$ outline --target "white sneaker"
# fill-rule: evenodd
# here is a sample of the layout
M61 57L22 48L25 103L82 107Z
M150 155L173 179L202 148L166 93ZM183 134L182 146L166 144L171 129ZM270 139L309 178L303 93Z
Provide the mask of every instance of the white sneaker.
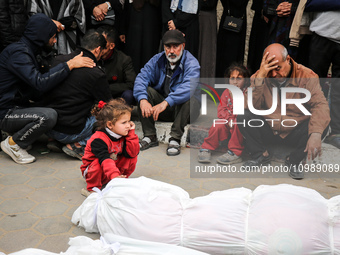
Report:
M10 137L8 137L3 141L1 143L1 149L13 159L16 163L21 164L26 164L31 163L35 161L35 157L27 153L27 151L21 148L16 144L16 145L11 146L8 141Z

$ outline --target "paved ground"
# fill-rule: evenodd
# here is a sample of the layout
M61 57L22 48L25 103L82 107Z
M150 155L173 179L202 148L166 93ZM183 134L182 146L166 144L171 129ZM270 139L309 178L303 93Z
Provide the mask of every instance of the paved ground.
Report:
M0 251L8 253L27 248L38 248L58 253L66 250L69 237L80 235L86 235L96 239L100 236L96 234L88 234L71 223L72 214L85 198L80 195L80 190L85 186L85 182L81 177L79 167L81 162L65 155L56 153L40 155L41 144L36 144L31 152L38 159L35 163L23 166L16 164L4 153L0 151ZM326 178L305 179L301 181L296 181L289 178L219 178L215 179L207 178L190 178L190 156L192 152L191 161L195 160L197 153L196 149L183 148L180 156L170 158L164 154L167 145L161 145L140 153L137 168L131 177L144 176L177 185L188 191L192 197L205 195L216 190L222 190L237 187L245 187L253 189L262 184L290 183L315 189L327 198L340 194L340 179Z
M69 237L85 235L95 239L99 238L99 234L90 234L72 224L71 219L73 213L85 198L80 194L80 190L85 186L85 182L82 178L79 169L81 162L66 155L56 153L40 154L43 145L37 143L31 152L37 159L35 163L24 166L16 164L4 153L0 151L0 252L9 253L26 248L38 248L59 253L67 250ZM283 178L272 178L268 177L250 178L246 175L240 178L190 178L190 166L201 165L196 162L197 149L182 148L182 153L178 156L170 158L165 155L166 144L161 145L140 153L136 170L130 178L144 176L179 186L188 191L191 197L203 196L213 191L241 187L245 187L253 190L258 186L263 184L270 185L285 183L302 186L315 189L327 199L340 194L340 180L337 175L330 176L308 175L306 179L299 181L293 180L287 176ZM324 154L322 162L330 164L339 163L340 151L329 145L323 144ZM209 129L211 120L201 120L200 124ZM209 113L210 118L216 118L216 108L208 107L214 110ZM212 158L214 163L216 158L220 153L215 153ZM218 17L220 17L222 8L218 7ZM160 134L160 138L164 139L166 135ZM248 22L251 23L251 17L248 17Z

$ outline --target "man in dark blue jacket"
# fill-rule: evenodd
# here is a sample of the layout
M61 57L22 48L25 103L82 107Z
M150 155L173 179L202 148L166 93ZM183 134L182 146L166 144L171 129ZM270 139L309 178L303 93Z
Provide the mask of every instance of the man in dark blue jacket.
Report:
M138 75L135 81L134 90L134 96L138 103L138 108L140 119L142 125L144 136L140 143L140 149L144 150L154 146L158 146L158 141L156 136L155 121L159 120L166 121L173 121L170 134L169 145L167 149L167 156L174 156L180 154L180 141L184 131L184 127L191 121L198 117L200 105L198 100L194 96L200 74L200 67L198 61L191 53L184 49L185 45L185 40L183 34L178 30L169 30L163 35L164 52L157 54L151 58Z
M56 41L56 36L57 28L53 21L44 14L36 14L30 18L24 32L23 36L19 42L10 45L0 54L0 129L13 135L1 142L1 148L7 154L17 163L22 164L32 163L36 159L25 150L29 146L44 133L49 130L56 124L57 114L53 109L47 108L29 108L29 102L42 92L48 91L63 81L70 73L73 68L88 67L92 67L95 65L92 59L82 57L82 53L65 63L62 63L52 68L46 73L39 72L39 65L36 57L44 47L51 48Z

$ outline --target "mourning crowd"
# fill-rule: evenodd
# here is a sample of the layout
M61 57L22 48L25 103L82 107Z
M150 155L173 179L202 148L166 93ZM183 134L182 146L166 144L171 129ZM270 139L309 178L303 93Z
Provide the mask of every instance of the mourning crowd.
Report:
M228 151L216 159L218 164L233 164L242 162L242 153L246 150L252 158L242 163L246 166L259 166L270 163L273 154L268 148L269 143L290 145L294 148L285 159L285 165L290 167L289 175L295 179L302 179L305 174L298 167L304 159L313 159L321 154L321 142L325 141L340 149L340 63L340 3L336 0L325 2L321 0L253 0L251 8L254 13L249 41L247 63L244 63L249 0L221 0L223 11L218 28L216 10L219 0L64 0L60 1L46 0L0 0L0 130L9 135L1 144L1 149L17 163L24 164L35 162L35 157L28 153L32 144L43 134L48 136L47 147L52 151L58 151L82 160L81 171L88 184L84 193L91 192L94 187L100 188L113 178L128 178L135 169L139 152L159 145L155 125L156 120L172 122L166 155L175 156L181 153L181 140L186 125L196 120L200 116L201 94L198 78L224 78L228 84L236 86L242 93L236 96L233 89L227 89L222 93L217 115L219 119L227 120L225 124L212 126L198 153L198 162L210 163L212 153L223 140L228 140ZM131 117L133 109L138 113L144 136L138 140ZM234 101L239 96L244 97L244 114L234 114ZM265 123L257 127L235 124L247 123L255 119ZM281 103L283 99L292 101L284 110ZM248 102L248 93L253 102Z

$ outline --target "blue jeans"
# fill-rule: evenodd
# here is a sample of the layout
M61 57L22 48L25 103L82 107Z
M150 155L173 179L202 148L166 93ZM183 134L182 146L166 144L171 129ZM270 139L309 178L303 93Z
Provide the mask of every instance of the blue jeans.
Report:
M87 142L87 140L89 140L93 133L92 130L93 130L93 126L96 121L95 117L93 116L92 116L87 119L84 129L78 134L67 134L55 131L56 130L51 130L45 134L54 139L64 144L66 144L78 142L81 146L85 146Z

